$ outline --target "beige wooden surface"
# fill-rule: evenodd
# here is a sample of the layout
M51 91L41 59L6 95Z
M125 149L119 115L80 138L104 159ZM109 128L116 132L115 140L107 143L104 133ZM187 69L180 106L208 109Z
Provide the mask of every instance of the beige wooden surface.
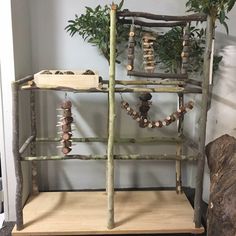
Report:
M193 210L184 194L178 195L173 191L120 191L115 193L115 228L111 230L106 229L106 219L107 195L103 192L49 192L41 193L36 197L31 197L24 208L24 218L25 228L21 231L13 230L13 236L22 235L74 235L111 234L152 233L202 233L204 228L196 229L193 222Z
M54 74L43 74L41 70L39 73L34 74L34 81L37 87L40 88L56 88L61 87L77 89L83 89L98 88L99 86L99 77L97 73L94 75L85 75L81 74L85 71L73 71L74 75L68 74L55 74L56 70L49 70ZM61 72L65 72L65 70L60 70Z

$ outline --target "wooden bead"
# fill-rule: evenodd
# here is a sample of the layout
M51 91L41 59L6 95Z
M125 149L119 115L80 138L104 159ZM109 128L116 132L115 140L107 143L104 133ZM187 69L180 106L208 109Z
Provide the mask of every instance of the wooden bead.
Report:
M156 121L155 124L156 127L161 128L163 125L161 121Z
M62 125L62 129L63 133L70 132L71 132L71 125Z
M189 59L188 57L182 57L182 63L184 64L188 63Z
M68 101L64 101L61 105L61 108L64 109L69 109L73 106L72 105L71 101L67 100Z
M62 153L65 155L67 155L72 149L69 147L63 147L62 149Z
M64 140L67 141L65 140L70 140L72 136L72 134L70 133L63 133L61 137L63 141Z
M72 116L71 109L64 109L63 112L63 117L71 117Z
M131 31L130 33L129 31L129 37L134 37L135 36L135 32Z
M62 124L65 125L71 124L73 121L73 117L64 117L62 121Z
M70 140L63 140L62 143L63 147L71 147L72 143Z
M128 71L132 71L133 70L133 66L131 65L127 65L127 67L126 67Z
M182 58L187 57L189 57L189 52L182 52L181 55Z

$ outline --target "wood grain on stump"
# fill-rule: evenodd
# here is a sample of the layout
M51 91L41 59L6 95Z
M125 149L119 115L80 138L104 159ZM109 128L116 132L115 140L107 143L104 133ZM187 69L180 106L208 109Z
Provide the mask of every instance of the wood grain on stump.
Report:
M208 211L208 236L236 236L236 139L228 135L224 135L210 143L206 147L206 152L210 173L211 184L210 189L210 195Z

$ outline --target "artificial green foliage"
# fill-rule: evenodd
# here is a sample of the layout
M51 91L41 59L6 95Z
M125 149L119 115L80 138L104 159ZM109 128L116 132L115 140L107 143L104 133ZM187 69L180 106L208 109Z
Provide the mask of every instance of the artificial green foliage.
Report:
M98 47L101 52L109 63L109 52L110 22L110 6L106 5L102 7L102 6L98 5L98 6L94 8L86 7L86 12L80 16L76 15L74 20L69 20L67 25L65 29L69 32L72 37L77 33L82 36L83 39L86 40L93 45ZM116 30L117 28L117 43L118 47L117 54L117 58L121 53L122 51L119 45L125 42L127 42L128 38L128 33L129 29L121 24L117 23ZM122 0L118 6L117 10L121 10L122 6L123 6L124 0Z
M225 27L228 34L228 27L226 21L228 19L227 14L230 10L231 11L235 4L236 0L188 0L187 4L186 2L186 6L188 9L188 11L191 11L199 13L204 13L212 16L215 22L216 19L218 19L222 25L223 24Z

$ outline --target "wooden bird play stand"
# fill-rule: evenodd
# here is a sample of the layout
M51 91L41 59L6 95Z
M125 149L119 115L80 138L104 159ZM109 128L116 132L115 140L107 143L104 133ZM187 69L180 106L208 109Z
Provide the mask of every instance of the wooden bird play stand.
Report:
M102 234L187 233L202 233L204 229L201 225L203 172L205 160L204 156L207 108L209 88L210 58L214 28L213 19L209 16L198 14L183 16L163 16L146 13L123 11L125 12L117 12L116 4L111 6L110 21L110 58L109 81L103 81L103 86L98 86L98 76L95 75L92 84L82 87L70 82L56 86L47 82L50 75L39 73L39 79L29 86L24 84L33 80L32 75L12 83L13 97L13 149L15 165L17 187L16 194L16 226L12 235L81 235ZM78 142L98 142L107 143L107 154L101 155L81 155L41 156L36 154L36 144L42 142L60 142L59 138L42 138L37 136L36 123L37 115L35 107L35 94L37 90L44 91L55 91L108 93L108 104L109 108L108 123L108 137L70 137L74 144ZM201 109L199 129L199 144L197 148L183 135L183 119L179 116L176 135L172 137L135 137L126 138L118 137L115 133L116 114L120 108L116 107L116 100L115 93L177 93L178 109L181 113L184 106L184 94L191 93L201 94ZM145 25L149 27L172 27L178 25L184 28L183 33L183 40L182 65L180 73L174 74L169 74L137 70L134 63L134 47L133 40L134 34L130 33L128 59L128 75L145 78L130 81L116 80L116 21L130 22L129 17L138 17L155 21L151 23L134 19L133 23L139 25ZM102 191L96 192L69 192L39 193L37 182L37 170L35 162L49 160L105 160L107 167L107 178L106 193ZM126 191L122 192L114 191L114 160L167 160L176 162L176 191ZM207 21L206 37L206 48L204 60L203 77L201 82L190 80L187 73L188 53L188 34L187 23L192 21ZM152 142L175 145L177 151L173 154L158 154L144 155L133 153L122 154L114 152L114 146L118 143L154 143ZM194 209L193 210L182 192L181 167L182 161L197 161L197 169L195 199ZM25 90L30 90L31 132L30 136L20 148L19 143L19 94ZM23 179L21 165L22 161L28 161L32 163L32 194L22 210ZM195 150L193 155L184 154L184 145ZM25 156L25 151L30 146L30 155ZM56 80L59 81L62 75L58 74ZM148 87L139 87L143 85L151 85ZM74 75L64 75L69 77ZM46 81L44 85L42 81Z

